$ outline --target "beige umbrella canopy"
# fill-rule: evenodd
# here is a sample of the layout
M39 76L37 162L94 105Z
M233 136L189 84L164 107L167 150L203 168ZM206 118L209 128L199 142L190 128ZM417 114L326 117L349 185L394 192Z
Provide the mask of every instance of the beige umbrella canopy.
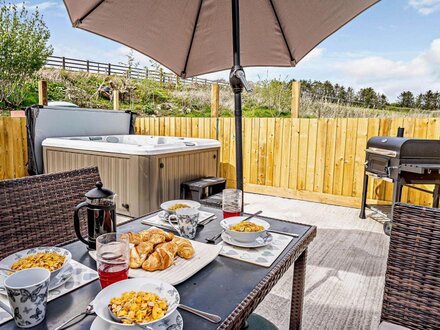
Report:
M233 65L232 48L233 46L231 0L64 0L73 26L98 34L126 45L154 59L180 76L189 77L222 70L230 69ZM241 65L245 67L252 66L293 66L324 39L378 0L240 0L240 21Z
M212 72L231 69L230 82L235 95L236 159L237 188L243 189L242 160L242 128L241 93L243 88L250 89L245 79L243 67L256 66L294 66L309 52L323 40L379 0L64 0L71 21L74 27L95 33L126 45L152 58L180 76L185 78Z

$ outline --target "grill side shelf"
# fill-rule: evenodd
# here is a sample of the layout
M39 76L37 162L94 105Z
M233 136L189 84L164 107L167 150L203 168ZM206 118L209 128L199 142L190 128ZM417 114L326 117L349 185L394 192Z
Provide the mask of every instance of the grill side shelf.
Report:
M426 174L436 173L434 172L440 173L440 164L403 164L399 166L400 172L408 172L412 173L423 174L428 173Z

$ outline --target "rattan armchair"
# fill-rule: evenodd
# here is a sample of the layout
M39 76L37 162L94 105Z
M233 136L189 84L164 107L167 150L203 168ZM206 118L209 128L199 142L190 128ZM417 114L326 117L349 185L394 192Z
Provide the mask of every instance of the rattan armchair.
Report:
M393 219L386 276L381 320L413 329L440 329L440 209L397 203L394 208Z
M57 245L76 239L73 223L73 208L84 199L84 194L94 187L96 182L100 180L99 172L97 167L91 167L82 169L56 173L25 177L23 178L0 181L0 240L1 246L0 259L11 253L27 248L49 245ZM81 220L81 228L86 228L84 214Z

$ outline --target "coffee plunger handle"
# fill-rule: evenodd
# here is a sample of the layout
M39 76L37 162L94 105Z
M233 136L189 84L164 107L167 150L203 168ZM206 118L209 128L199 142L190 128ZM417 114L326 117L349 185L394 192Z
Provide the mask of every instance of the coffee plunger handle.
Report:
M88 245L89 243L81 234L80 224L79 211L82 208L87 206L89 204L86 202L82 202L75 207L74 214L74 226L75 232L79 240L83 242L84 244Z

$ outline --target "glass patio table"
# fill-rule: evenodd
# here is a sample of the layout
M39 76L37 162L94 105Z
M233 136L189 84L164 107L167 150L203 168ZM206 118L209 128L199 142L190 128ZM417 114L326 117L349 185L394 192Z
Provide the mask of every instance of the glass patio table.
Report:
M294 265L290 319L290 329L300 329L301 325L304 290L307 247L316 235L316 227L307 225L262 217L271 224L271 229L291 233L295 233L300 236L292 240L287 247L269 268L248 263L227 257L219 256L200 271L176 287L180 294L182 304L222 316L222 321L218 324L214 324L183 310L179 310L182 316L184 324L184 329L241 329L248 317L293 263ZM86 307L101 289L98 279L48 303L47 315L45 321L34 329L52 329L77 314L84 311ZM220 222L223 218L221 209L202 206L201 210L213 213L218 217L199 230L195 239L205 243L205 238L210 238L221 231ZM84 244L78 241L63 246L72 253L73 259L91 268L96 269L96 261L90 257ZM150 227L141 223L140 217L118 227L118 232L139 231ZM96 316L88 316L83 320L68 329L89 329ZM16 329L15 322L11 321L0 327L3 329ZM157 211L142 217L155 215Z

